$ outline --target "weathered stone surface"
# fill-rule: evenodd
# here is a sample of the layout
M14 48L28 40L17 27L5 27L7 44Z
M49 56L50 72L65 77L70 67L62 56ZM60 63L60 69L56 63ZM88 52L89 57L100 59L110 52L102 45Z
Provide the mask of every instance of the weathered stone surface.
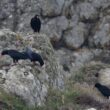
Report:
M64 88L64 77L71 77L72 74L81 67L93 60L97 56L94 62L102 62L105 64L110 64L109 52L110 46L110 36L109 32L110 28L109 22L110 24L110 0L0 0L0 8L1 12L0 17L0 29L8 28L11 30L0 30L0 52L4 49L16 49L20 51L24 50L28 45L31 45L33 50L40 53L44 59L45 65L43 69L39 65L33 66L28 60L24 61L20 61L17 65L11 67L12 59L8 56L0 58L0 86L8 92L10 92L19 96L23 99L30 105L36 105L36 104L40 105L45 102L45 98L48 92L48 88L50 87L62 89ZM30 21L32 17L37 14L41 16L40 17L42 23L41 30L41 34L32 34L32 30L30 26ZM104 71L104 76L98 78L99 82L109 85L108 70ZM58 48L59 49L55 52L49 40L50 39L53 41ZM94 84L95 80L92 81L92 79L90 76L90 81ZM14 33L15 32L22 33L22 35ZM104 50L104 55L103 52L103 48L108 50ZM93 105L89 108L94 107ZM14 32L9 31L13 30ZM105 77L106 81L104 79Z
M0 17L0 28L4 28L5 26L5 28L10 27L12 30L13 26L13 22L14 18L13 14L14 10L14 5L12 1L13 0L4 0L6 1L2 0L0 2L0 8L1 12Z
M37 102L38 106L39 104L40 106L45 99L43 98L47 96L46 95L48 91L48 89L46 85L41 83L39 79L32 74L35 74L31 72L33 68L29 68L31 69L24 67L24 68L20 66L24 66L22 65L18 66L15 66L11 67L7 73L5 73L5 83L3 85L4 90L5 90L12 93L17 95L21 97L22 99L26 101L27 104L31 105L35 105Z
M64 2L64 0L47 0L43 1L45 0L40 0L40 2L42 10L42 15L44 16L51 17L60 15L61 13Z
M27 60L23 61L19 61L19 64L14 65L16 66L11 66L12 62L12 60L11 58L7 56L3 56L2 60L1 58L0 61L0 85L6 92L15 94L23 99L28 105L32 106L38 105L42 105L45 101L45 97L46 97L48 92L48 88L51 87L61 89L65 88L64 87L63 73L62 75L61 72L62 71L58 61L54 53L54 51L49 39L46 35L40 34L36 34L30 35L30 37L25 38L15 33L5 29L0 31L0 47L1 45L0 51L2 51L4 49L17 49L18 51L22 51L24 50L26 46L32 45L32 48L33 50L42 54L45 64L46 65L42 68L39 64L34 65L29 61ZM28 41L30 38L32 41L33 42ZM17 42L17 46L16 44Z
M77 8L77 12L79 12L80 19L83 20L93 19L97 18L98 13L97 12L97 11L93 5L91 5L91 3L84 2L84 3L79 4Z
M94 108L88 108L90 109L85 109L88 110L98 110Z
M110 26L109 21L110 23L110 16L107 16L105 17L96 25L97 29L93 37L90 38L90 42L91 44L89 45L95 45L96 47L103 48L109 48L110 44L110 36L109 29L110 31Z
M72 30L65 32L64 37L65 42L68 47L75 49L79 48L84 42L85 40L85 38L87 34L87 32L85 24L81 23L78 23Z
M106 69L101 69L98 73L98 81L103 85L109 86L110 88L110 68L104 68Z
M65 49L61 49L61 50L56 51L56 54L59 59L60 63L60 66L61 64L64 71L65 71L64 74L66 77L71 77L71 75L72 75L80 68L87 64L93 60L95 59L93 58L99 57L102 51L103 50L91 49L92 50L86 49L82 49L78 51L71 52L71 51Z
M97 1L99 0L92 0L94 1L91 0L90 1L94 7L99 8L103 8L103 9L108 7L110 5L110 1L108 0L103 0ZM88 0L88 1L89 1L90 0Z
M67 29L68 27L68 22L65 16L60 16L62 17L56 17L56 18L51 20L45 25L44 25L43 29L42 29L44 33L45 33L49 36L52 41L59 41L61 39L63 31Z
M66 42L68 45L67 49L68 48L79 48L81 44L83 44L84 40L90 39L86 42L94 47L102 47L107 46L108 49L109 45L109 34L108 29L109 31L109 26L107 26L109 23L109 11L110 1L108 0L99 0L101 1L95 0L78 0L80 1L72 0L33 0L29 1L25 0L1 0L0 3L1 14L0 17L0 28L9 28L12 30L25 33L30 32L28 33L32 32L32 30L30 26L30 21L32 17L36 14L40 15L41 17L42 25L41 30L48 35L48 37L56 42L60 40L62 43L65 39L65 35L66 37ZM89 33L88 38L84 38L86 37L78 34L82 34L85 33ZM75 38L73 39L72 40L70 36L75 33ZM83 22L85 26L83 27L84 26L79 26L80 22ZM76 31L78 30L82 30L80 33ZM85 28L86 25L88 27L90 28ZM77 36L79 36L77 41ZM65 31L67 32L65 34L64 30ZM99 20L99 24L97 23Z
M61 42L65 41L65 36L67 36L69 40L70 41L66 40L66 45L64 44L63 43L64 47L69 48L79 48L82 43L86 40L87 44L89 44L93 46L100 47L107 45L107 49L109 45L109 33L108 35L109 25L107 30L106 25L107 24L109 24L108 18L104 15L109 15L109 11L110 1L108 0L99 0L101 1L95 0L78 0L80 1L72 0L33 0L29 1L25 0L1 0L0 3L1 14L0 17L0 28L9 28L14 31L21 32L24 34L33 32L30 26L30 21L32 17L36 14L40 15L41 20L42 22L41 31L42 31L47 34L48 37L56 42L60 41ZM80 35L84 33L91 33L87 36L83 35ZM81 21L82 22L83 22L85 26L79 25ZM82 32L77 32L77 30L82 30L82 28L84 28ZM73 34L75 38L70 39ZM100 26L97 26L97 22L99 22ZM65 31L69 34L63 34L64 32ZM68 44L68 47L65 46ZM87 28L84 27L87 26ZM79 39L81 40L76 40Z

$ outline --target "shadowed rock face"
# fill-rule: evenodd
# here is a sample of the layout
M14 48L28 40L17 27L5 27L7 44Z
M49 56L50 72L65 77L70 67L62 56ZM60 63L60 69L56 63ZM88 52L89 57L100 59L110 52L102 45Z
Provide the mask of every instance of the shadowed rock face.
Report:
M4 49L16 49L20 51L23 51L27 46L32 45L33 52L34 51L35 51L39 52L42 56L44 60L45 64L45 66L43 69L39 64L33 65L29 60L19 61L19 64L12 66L11 67L12 61L12 59L8 56L4 56L1 58L0 59L0 83L3 88L7 93L11 93L16 94L16 95L21 97L28 105L33 106L37 104L38 105L40 105L44 103L45 101L45 97L46 97L48 92L48 88L51 87L60 89L64 88L63 83L64 85L63 77L63 73L61 76L61 71L62 71L54 53L54 51L47 36L42 34L36 35L29 35L35 40L29 42L28 39L28 37L26 38L19 35L9 30L1 30L0 33L0 51L2 51Z

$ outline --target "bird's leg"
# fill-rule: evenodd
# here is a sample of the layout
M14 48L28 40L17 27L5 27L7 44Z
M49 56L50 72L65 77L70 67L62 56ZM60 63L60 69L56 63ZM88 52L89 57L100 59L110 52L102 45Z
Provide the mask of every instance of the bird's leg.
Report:
M42 67L42 69L45 69L46 65L44 64Z
M12 62L11 66L14 66L15 64L16 63Z
M34 61L33 60L33 65L35 66L37 66L35 65L40 66L39 64Z
M33 65L36 65L36 63L37 62L33 61Z
M10 65L12 66L16 65L18 61L14 59L13 60L13 64Z
M38 32L34 31L34 35L35 34Z

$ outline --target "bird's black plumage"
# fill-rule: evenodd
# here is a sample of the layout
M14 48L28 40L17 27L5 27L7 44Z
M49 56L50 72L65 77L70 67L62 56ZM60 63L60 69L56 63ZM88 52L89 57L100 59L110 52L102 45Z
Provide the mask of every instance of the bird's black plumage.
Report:
M3 50L1 53L1 55L8 55L12 58L14 63L18 62L18 60L23 60L28 59L28 57L27 53L23 52L19 52L16 50Z
M32 29L33 29L34 32L40 32L41 26L41 21L38 15L35 15L31 20L30 24Z
M40 54L34 52L28 47L27 47L25 52L28 54L29 59L33 62L34 62L38 61L42 67L44 64L44 62Z
M42 67L44 64L44 62L42 58L39 54L33 52L31 55L32 57L29 59L34 62L37 61L39 62Z
M95 86L105 97L109 98L110 94L110 89L105 86L100 84L101 83L96 83Z
M42 67L44 64L44 62L41 56L40 55L40 54L34 52L30 49L27 49L27 50L23 52L19 52L16 50L3 50L1 53L1 55L8 55L12 58L14 63L18 62L18 60L24 60L28 59L32 61L33 62L34 62L38 61Z

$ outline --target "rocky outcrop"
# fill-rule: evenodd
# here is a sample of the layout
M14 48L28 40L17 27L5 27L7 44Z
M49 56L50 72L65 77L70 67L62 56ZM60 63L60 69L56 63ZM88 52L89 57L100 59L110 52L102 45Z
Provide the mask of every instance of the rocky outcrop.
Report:
M110 26L109 22L110 16L106 16L102 18L101 21L98 22L95 28L96 29L97 27L97 30L92 38L90 38L90 45L94 45L98 48L108 48L109 50L110 42L110 33L109 32Z
M57 42L61 39L64 29L65 31L68 27L68 21L65 16L60 16L62 17L56 17L48 22L46 25L44 25L42 29L44 33L46 33L52 41ZM50 30L51 28L51 32Z
M109 11L110 1L108 0L102 0L98 1L96 0L92 1L88 0L78 0L80 1L72 0L44 0L33 0L29 1L25 0L21 1L22 0L15 1L17 0L1 0L0 2L1 6L0 7L1 11L0 20L0 28L9 28L15 31L20 32L18 31L23 32L23 34L32 32L32 30L30 27L30 19L36 14L40 15L42 23L42 26L41 31L48 35L49 38L53 41L57 43L63 43L63 45L59 45L71 49L76 49L81 47L86 46L101 48L109 48L110 37L109 30L109 20L110 16L109 15Z
M61 14L64 3L64 0L47 0L43 1L45 0L40 0L40 4L42 11L42 16L47 17L52 17L57 16Z
M64 89L64 85L65 77L69 78L73 75L77 74L76 70L80 70L80 68L85 66L86 64L93 63L92 70L91 65L87 68L86 68L84 72L86 79L84 82L88 85L92 85L99 81L101 83L109 86L109 68L104 65L110 65L110 31L109 33L110 27L110 8L109 10L110 4L110 0L0 0L0 8L1 12L0 17L0 29L3 29L0 32L0 52L4 49L16 49L22 52L26 47L30 45L33 50L41 54L46 65L42 68L38 65L34 66L29 60L24 61L20 61L18 65L11 66L13 60L8 56L0 58L0 85L6 92L15 94L23 99L29 105L39 105L44 104L47 97L48 91L49 88L53 88ZM37 14L39 15L42 23L41 28L41 33L32 34L32 30L30 26L30 21L32 17ZM82 69L76 78L79 82L83 75ZM100 75L98 79L95 77L95 73L101 69L100 73L99 71ZM106 69L102 66L96 65L94 63L101 63ZM11 30L7 30L3 28L8 28ZM93 105L88 108L94 107Z
M85 24L81 23L77 23L79 24L75 24L77 25L71 30L64 33L64 39L65 43L67 46L68 47L74 49L76 49L82 46L84 42L87 35L87 30Z
M61 66L62 64L63 70L67 73L64 73L67 77L72 75L76 73L75 71L79 70L79 68L80 68L94 60L95 58L100 56L101 53L102 55L102 50L94 49L88 50L90 49L83 48L85 49L82 49L78 51L74 51L72 52L68 50L68 51L64 49L63 49L56 51L56 55L58 56L60 63Z
M31 45L28 42L28 38L34 39L32 43L31 41L32 49L35 51L39 52L43 57L45 64L46 65L42 68L38 63L38 65L34 65L29 61L27 60L23 61L19 61L19 64L12 66L11 67L12 61L12 60L10 57L6 56L7 57L3 56L0 60L1 63L0 64L1 69L0 70L0 85L7 93L11 93L15 94L23 99L29 105L40 105L44 103L48 92L48 89L51 87L55 88L62 89L64 88L63 83L64 85L63 74L61 74L61 70L62 71L58 61L55 56L54 51L47 36L42 34L36 35L38 34L32 35L29 36L31 37L23 37L9 30L1 30L0 33L0 51L2 51L4 49L16 49L20 51L24 51L22 50L25 49L26 46Z
M98 73L98 79L99 83L101 83L103 85L109 86L110 88L110 76L109 78L110 74L110 68L104 68L106 69L101 69Z

